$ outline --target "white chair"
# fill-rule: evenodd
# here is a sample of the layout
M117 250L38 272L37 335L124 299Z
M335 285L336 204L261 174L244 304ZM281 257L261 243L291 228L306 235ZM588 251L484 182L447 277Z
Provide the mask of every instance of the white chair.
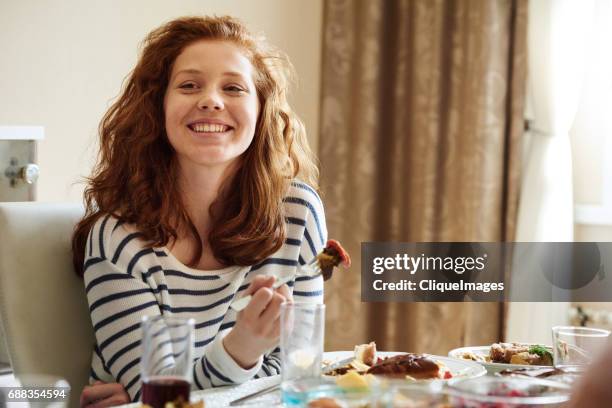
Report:
M83 213L83 207L77 204L28 202L24 203L0 203L0 313L12 366L16 376L24 374L53 374L66 378L72 387L70 406L77 407L81 390L88 380L93 346L95 341L82 280L74 273L72 265L71 238L74 226Z

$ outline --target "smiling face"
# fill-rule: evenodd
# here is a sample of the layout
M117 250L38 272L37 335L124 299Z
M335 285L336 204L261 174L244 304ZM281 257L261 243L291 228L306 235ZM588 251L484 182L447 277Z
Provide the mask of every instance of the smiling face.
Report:
M226 168L240 157L250 145L254 136L259 110L259 103L254 82L254 68L248 59L237 45L226 41L200 40L186 47L174 62L164 100L165 126L169 141L176 152L181 167L197 165L201 166Z

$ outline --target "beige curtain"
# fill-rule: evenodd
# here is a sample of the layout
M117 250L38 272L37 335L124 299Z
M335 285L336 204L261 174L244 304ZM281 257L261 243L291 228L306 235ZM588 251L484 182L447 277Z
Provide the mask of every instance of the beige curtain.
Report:
M368 241L500 241L513 239L517 204L526 66L526 0L403 1L397 0L329 0L325 3L320 151L322 192L326 207L330 236L341 240L356 260L351 270L338 273L326 285L327 320L326 349L350 349L356 343L375 340L381 349L445 354L452 348L463 345L480 345L499 340L503 334L504 305L480 303L362 303L360 297L360 243Z

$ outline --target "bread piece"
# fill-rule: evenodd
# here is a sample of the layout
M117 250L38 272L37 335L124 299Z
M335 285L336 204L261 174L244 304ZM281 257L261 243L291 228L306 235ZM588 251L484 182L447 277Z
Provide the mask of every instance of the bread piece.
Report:
M368 344L363 344L355 346L354 353L357 360L369 366L375 365L376 361L376 346L375 342L371 342Z

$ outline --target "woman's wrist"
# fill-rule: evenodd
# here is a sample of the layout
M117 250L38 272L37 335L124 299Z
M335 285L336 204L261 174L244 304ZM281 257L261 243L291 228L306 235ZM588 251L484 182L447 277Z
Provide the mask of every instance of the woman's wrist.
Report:
M240 337L235 334L234 329L223 338L222 344L225 350L236 363L244 369L247 370L256 365L259 360L260 354L254 354L250 348L248 343L243 344Z

